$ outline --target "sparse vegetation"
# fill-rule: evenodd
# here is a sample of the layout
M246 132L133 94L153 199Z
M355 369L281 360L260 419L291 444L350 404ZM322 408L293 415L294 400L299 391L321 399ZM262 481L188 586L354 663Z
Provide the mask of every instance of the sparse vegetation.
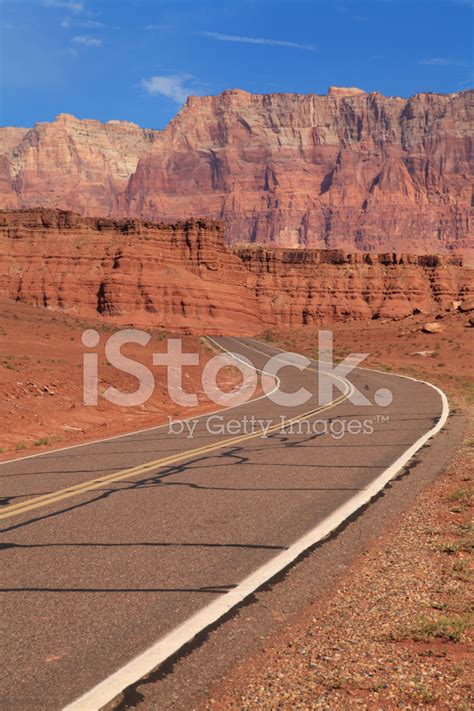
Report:
M467 560L459 559L454 562L451 571L452 577L462 582L468 582L472 578L471 570L470 566Z
M270 330L267 330L262 334L261 339L266 342L269 343L273 343L277 341L278 339L276 335Z
M450 493L448 497L448 501L453 503L457 502L458 503L467 504L471 501L473 494L473 487L459 487Z
M433 639L441 639L454 642L459 642L469 625L469 620L465 617L452 617L443 615L434 620L423 620L415 624L407 630L407 636L416 641L429 641Z
M49 442L48 438L43 437L38 439L34 442L34 446L45 446L49 444Z
M458 553L460 551L464 551L472 549L472 542L471 544L467 541L452 541L441 546L440 549L443 552L450 554Z

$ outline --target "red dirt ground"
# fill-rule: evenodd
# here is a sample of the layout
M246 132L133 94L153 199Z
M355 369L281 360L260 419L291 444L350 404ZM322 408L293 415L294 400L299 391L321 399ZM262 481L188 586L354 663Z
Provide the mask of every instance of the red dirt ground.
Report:
M57 313L0 298L0 417L2 424L0 435L0 461L36 453L44 450L102 438L167 422L167 416L183 417L218 408L202 391L201 380L202 367L214 353L196 336L183 336L183 351L199 352L201 365L185 367L183 371L185 390L198 394L199 406L195 408L184 408L175 404L168 395L165 382L165 367L152 365L152 353L166 351L166 338L172 335L161 331L147 331L153 336L147 346L131 344L124 346L123 353L138 360L149 367L155 375L156 389L150 400L141 406L128 408L116 406L101 397L97 406L83 405L82 386L83 369L82 362L83 353L87 352L81 342L81 334L87 328L95 328L101 333L101 342L96 350L99 354L100 393L110 384L124 391L134 391L138 385L135 378L111 366L104 356L104 341L116 330L109 326L63 316ZM240 381L240 373L230 368L221 372L218 383L227 390Z

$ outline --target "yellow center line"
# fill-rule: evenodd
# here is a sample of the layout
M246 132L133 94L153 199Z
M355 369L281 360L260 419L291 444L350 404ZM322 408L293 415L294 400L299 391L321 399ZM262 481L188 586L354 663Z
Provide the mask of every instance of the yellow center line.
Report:
M132 477L148 473L156 469L171 465L241 443L261 436L261 432L257 431L224 440L166 457L161 458L150 462L93 479L53 492L7 506L0 510L0 520L22 514L99 488L106 484L111 484ZM345 383L349 391L327 404L286 420L284 426L280 421L268 429L266 433L271 433L306 419L314 415L327 410L346 400L350 392L350 384ZM249 346L245 346L264 355L269 355Z

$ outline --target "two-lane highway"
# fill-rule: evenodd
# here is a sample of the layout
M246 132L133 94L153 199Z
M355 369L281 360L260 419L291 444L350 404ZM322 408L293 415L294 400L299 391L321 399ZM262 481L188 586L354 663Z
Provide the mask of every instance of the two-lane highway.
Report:
M210 424L208 414L199 417L192 437L167 431L167 426L1 464L0 469L1 582L3 675L0 707L5 711L27 709L98 708L173 653L289 563L375 495L446 420L447 404L441 392L427 384L389 374L357 369L334 395L334 403L320 407L317 401L317 362L305 370L285 366L279 373L282 391L293 392L304 386L314 394L310 401L296 407L278 405L266 396L220 413ZM218 345L264 368L269 356L287 357L276 349L249 339L217 338ZM390 405L357 406L347 397L354 386L373 402L377 390L389 388L394 398ZM249 422L269 422L267 436L249 426ZM292 426L281 429L281 418L294 421Z

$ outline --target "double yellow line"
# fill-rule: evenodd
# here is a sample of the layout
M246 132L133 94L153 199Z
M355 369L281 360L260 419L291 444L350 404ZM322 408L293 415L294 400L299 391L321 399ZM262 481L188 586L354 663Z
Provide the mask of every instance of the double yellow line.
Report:
M135 477L152 472L158 468L162 468L222 449L230 447L261 436L262 432L258 431L215 442L211 444L159 459L134 467L103 476L75 485L21 502L7 506L0 510L0 520L23 514L98 489L107 484L111 484L131 477ZM279 422L269 428L267 432L271 433L306 419L331 408L347 399L350 389L348 385L348 392L342 395L328 404L311 410L293 418L286 420L284 426ZM250 346L245 346L264 355L269 355Z

